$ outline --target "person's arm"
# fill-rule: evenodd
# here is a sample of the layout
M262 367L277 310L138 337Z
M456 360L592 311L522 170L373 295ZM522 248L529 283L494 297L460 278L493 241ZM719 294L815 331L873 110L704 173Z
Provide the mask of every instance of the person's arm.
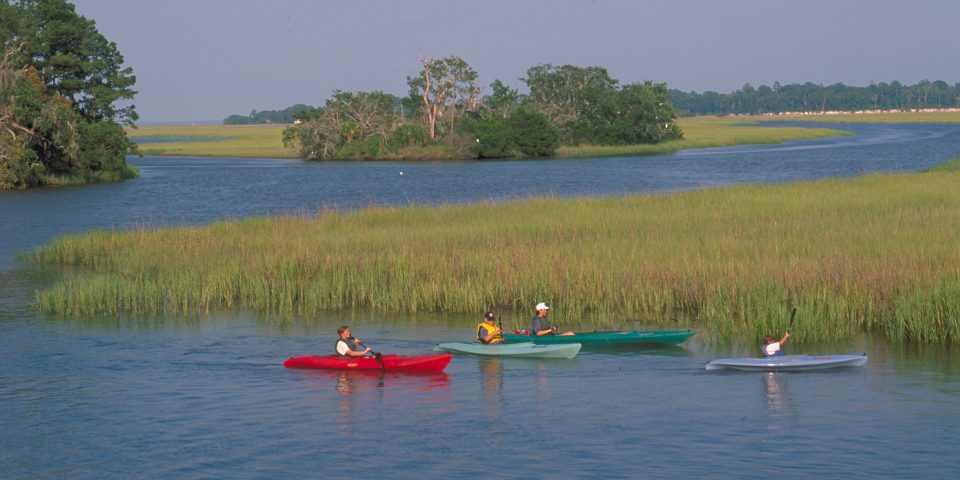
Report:
M537 336L547 335L553 333L554 329L553 327L546 328L542 328L543 324L540 319L540 317L536 317L533 321L533 333Z
M370 348L368 347L361 351L356 351L348 349L347 351L347 355L353 357L360 357L364 356L368 353L370 352Z
M481 343L488 344L500 335L502 332L499 328L495 328L495 330L491 333L484 335L484 333L486 330L481 327L478 327L478 331L477 333L478 339Z
M787 341L790 336L790 334L788 330L784 335L779 341L779 343L781 346Z

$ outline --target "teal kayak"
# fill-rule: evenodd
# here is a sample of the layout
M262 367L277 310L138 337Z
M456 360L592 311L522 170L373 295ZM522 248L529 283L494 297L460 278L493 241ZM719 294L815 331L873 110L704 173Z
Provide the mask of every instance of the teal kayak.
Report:
M605 347L643 345L674 345L684 342L696 332L688 330L661 330L627 331L589 332L566 336L554 335L548 335L536 337L519 334L503 334L504 342L510 344L522 342L530 342L545 345L579 343L586 347Z
M538 345L531 342L524 343L487 345L476 343L443 343L436 346L433 350L443 352L464 353L477 355L490 356L536 358L564 358L569 359L575 357L582 347L579 343L575 343L556 345Z

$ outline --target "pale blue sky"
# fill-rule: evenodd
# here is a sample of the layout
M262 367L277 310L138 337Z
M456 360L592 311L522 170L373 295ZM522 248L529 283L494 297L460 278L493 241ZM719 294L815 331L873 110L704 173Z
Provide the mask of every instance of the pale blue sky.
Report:
M925 79L960 83L960 2L953 0L669 0L655 1L603 0L342 0L72 0L80 14L96 21L99 31L116 44L138 78L136 104L142 123L220 120L228 115L284 108L296 103L321 105L333 90L379 90L400 95L406 94L406 78L419 72L421 58L458 55L477 71L484 86L497 79L523 91L525 70L540 63L603 66L622 84L650 80L683 90L730 92L750 82L753 86L807 82L864 86L874 82L898 80L909 85Z

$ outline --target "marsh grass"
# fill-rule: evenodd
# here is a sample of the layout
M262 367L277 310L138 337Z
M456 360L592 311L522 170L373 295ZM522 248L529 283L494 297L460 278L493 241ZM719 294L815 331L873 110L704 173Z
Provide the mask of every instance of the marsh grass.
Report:
M40 310L63 316L116 315L202 315L218 309L249 308L273 319L357 308L386 312L444 311L473 315L489 307L521 313L538 301L553 302L555 322L581 326L584 318L684 318L710 338L727 338L783 331L791 306L799 308L794 333L798 341L836 340L863 331L878 331L895 340L950 343L960 338L960 196L958 172L939 172L890 174L775 185L748 185L661 195L569 199L539 198L507 203L433 207L374 207L350 213L332 211L270 218L252 218L201 226L93 232L63 237L25 257L37 263L65 268L61 282L35 296Z
M127 135L132 137L181 138L214 138L218 140L210 140L139 144L138 149L140 154L164 156L199 156L253 158L295 158L295 151L284 147L282 141L282 131L290 125L175 125L171 126L140 126L134 129L127 129Z
M47 177L46 181L48 186L59 186L80 185L84 184L114 182L123 180L133 178L139 175L139 169L131 165L125 165L118 170L106 172L93 172L82 175L52 175Z
M684 139L664 142L656 144L613 146L584 145L575 147L563 146L557 151L557 156L566 158L600 156L623 156L665 154L688 149L721 147L748 144L771 144L791 141L850 135L845 131L823 128L785 127L771 127L751 125L764 119L760 117L692 117L677 119L684 134Z

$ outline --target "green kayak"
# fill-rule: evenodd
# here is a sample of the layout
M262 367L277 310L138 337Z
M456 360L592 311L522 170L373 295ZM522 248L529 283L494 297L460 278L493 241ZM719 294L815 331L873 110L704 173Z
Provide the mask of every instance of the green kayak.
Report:
M486 345L475 343L443 343L436 346L433 350L443 352L464 353L477 355L492 356L534 358L573 358L581 350L581 344L573 343L558 345L539 345L528 341L524 343Z
M521 334L504 334L504 342L510 344L525 342L531 342L542 345L579 343L586 347L607 347L641 345L674 345L684 342L696 332L688 330L660 330L626 331L588 332L568 336L548 335L537 337Z

